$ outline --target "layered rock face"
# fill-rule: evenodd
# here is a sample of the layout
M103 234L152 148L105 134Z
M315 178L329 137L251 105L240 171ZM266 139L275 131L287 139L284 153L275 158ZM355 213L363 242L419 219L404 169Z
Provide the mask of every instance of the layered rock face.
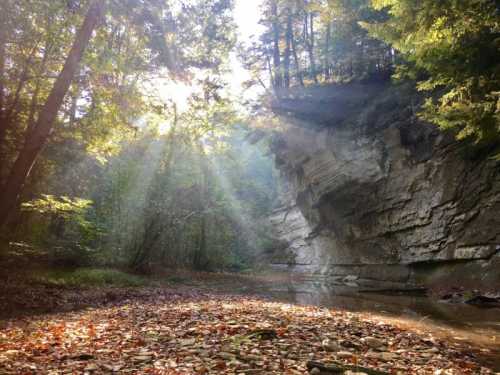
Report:
M284 130L275 136L273 150L284 181L284 205L275 211L271 219L277 236L288 244L287 249L280 249L273 259L274 266L292 271L367 285L375 281L382 282L389 287L396 285L447 283L498 288L500 281L500 163L487 156L465 157L464 146L430 125L419 122L415 116L419 103L418 97L410 88L352 85L340 87L324 87L293 93L274 103L274 110L283 118Z

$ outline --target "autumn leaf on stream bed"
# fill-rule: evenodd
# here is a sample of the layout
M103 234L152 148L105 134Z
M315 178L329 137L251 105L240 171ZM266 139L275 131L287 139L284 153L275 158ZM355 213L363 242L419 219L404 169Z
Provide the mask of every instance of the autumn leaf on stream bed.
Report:
M120 373L143 374L293 374L320 373L318 369L306 367L317 362L326 366L334 363L361 367L391 374L492 374L493 372L478 365L473 356L457 346L393 326L360 318L355 314L316 307L291 305L241 297L191 293L181 294L152 291L149 296L131 299L121 304L75 312L46 315L35 318L15 319L6 322L0 333L0 374Z

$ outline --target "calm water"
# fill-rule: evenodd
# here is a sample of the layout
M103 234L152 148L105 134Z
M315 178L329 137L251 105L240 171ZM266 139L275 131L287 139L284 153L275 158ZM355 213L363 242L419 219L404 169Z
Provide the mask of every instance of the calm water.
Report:
M354 312L358 312L417 331L431 334L436 337L453 341L457 341L470 346L472 352L476 354L484 364L500 372L500 308L481 308L464 304L455 304L436 301L424 296L400 295L391 295L361 292L356 288L330 284L308 280L278 278L272 281L263 279L255 280L248 285L239 286L240 291L270 297L279 301L341 309Z

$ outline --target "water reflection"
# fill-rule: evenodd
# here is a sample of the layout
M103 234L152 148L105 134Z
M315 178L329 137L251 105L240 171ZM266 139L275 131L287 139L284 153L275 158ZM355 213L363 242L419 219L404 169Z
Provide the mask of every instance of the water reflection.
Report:
M394 295L360 292L358 288L301 279L289 279L245 287L247 292L252 292L284 302L319 306L363 313L367 317L381 320L420 332L431 334L436 337L454 341L459 341L466 345L470 345L470 349L487 365L497 371L500 370L500 309L496 308L487 309L463 304L457 304L435 301L424 296L412 295Z

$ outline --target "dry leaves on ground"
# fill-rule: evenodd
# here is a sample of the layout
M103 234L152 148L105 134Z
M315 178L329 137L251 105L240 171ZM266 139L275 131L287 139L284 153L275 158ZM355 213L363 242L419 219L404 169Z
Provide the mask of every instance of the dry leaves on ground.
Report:
M361 319L355 314L308 306L299 306L241 297L191 293L182 294L152 289L147 298L133 298L118 305L8 321L0 331L0 373L38 374L85 373L176 374L300 374L309 373L305 365L310 361L324 363L337 362L385 371L392 374L492 374L489 370L478 365L472 355L463 352L455 345L420 335L389 325Z

